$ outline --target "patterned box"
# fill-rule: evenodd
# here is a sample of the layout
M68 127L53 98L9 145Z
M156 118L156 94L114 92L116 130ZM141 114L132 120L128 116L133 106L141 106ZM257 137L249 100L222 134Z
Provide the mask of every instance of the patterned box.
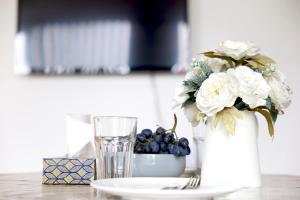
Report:
M96 175L96 159L89 159L69 158L43 158L43 184L90 184L91 181L95 179Z

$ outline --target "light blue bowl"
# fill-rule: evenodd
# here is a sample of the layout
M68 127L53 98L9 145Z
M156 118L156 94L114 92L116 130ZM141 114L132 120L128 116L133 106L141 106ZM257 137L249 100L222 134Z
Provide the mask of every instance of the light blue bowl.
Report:
M134 161L133 176L136 177L177 177L184 173L186 165L186 158L185 156L177 157L173 155L169 154L134 154Z

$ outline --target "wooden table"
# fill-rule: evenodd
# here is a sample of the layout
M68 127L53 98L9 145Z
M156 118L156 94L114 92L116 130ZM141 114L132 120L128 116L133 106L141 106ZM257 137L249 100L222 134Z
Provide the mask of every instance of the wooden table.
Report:
M88 185L84 186L53 185L45 185L41 184L41 174L37 173L28 173L26 174L0 174L0 199L8 200L23 199L61 200L87 200L91 199L112 200L122 199L120 197L108 195L94 189ZM214 200L300 200L300 177L292 176L281 176L269 175L267 176L263 176L263 185L261 188L243 189L239 191L223 197L214 198Z

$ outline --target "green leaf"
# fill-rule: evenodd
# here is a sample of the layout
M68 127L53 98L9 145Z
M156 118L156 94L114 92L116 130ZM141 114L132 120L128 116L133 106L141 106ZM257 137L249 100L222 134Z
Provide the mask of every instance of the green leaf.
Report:
M235 133L236 123L236 119L242 119L243 117L242 113L237 109L234 107L229 107L231 108L226 108L216 114L213 123L213 127L216 128L219 122L220 121L221 121L224 127L230 135L234 135Z
M259 54L251 58L253 59L253 60L262 65L272 64L276 64L276 63L272 58Z
M236 65L239 66L246 65L247 63L247 61L243 58L239 60L236 60Z
M272 58L259 54L258 55L248 58L247 57L245 61L246 63L244 64L254 69L259 69L261 71L265 71L268 66L268 65L272 64L276 64L276 63Z
M266 109L264 109L260 107L254 109L252 110L258 112L264 116L268 124L269 135L273 138L274 136L274 127L272 118L270 112Z
M235 133L236 122L234 117L229 110L225 109L222 111L224 111L222 115L222 122L225 128L228 132L229 134L234 135Z
M246 65L251 67L254 68L258 68L259 66L260 65L256 62L252 60L246 60L247 64Z
M276 122L278 114L278 111L276 110L270 109L272 110L269 110L271 116L274 123Z
M278 115L278 111L275 107L275 106L272 102L270 97L269 96L266 100L265 108L268 109L269 112L272 119L273 123L275 123Z
M238 109L239 110L244 110L248 108L249 106L241 100L243 99L239 97L238 97L235 102L234 107Z
M237 108L233 107L232 107L228 108L228 109L231 115L238 119L242 119L243 117L242 112L240 112Z
M196 99L195 97L191 97L185 101L181 106L181 108L183 108L188 105L195 103Z
M221 112L218 112L215 116L214 118L213 125L214 128L217 128L217 126L221 118Z
M207 52L203 52L202 54L208 57L212 56L216 53L213 51L209 51Z
M222 54L211 51L207 52L204 52L203 55L207 56L205 57L213 58L217 58L222 59L227 61L231 67L234 67L235 63L235 60L232 58L228 56L226 56Z

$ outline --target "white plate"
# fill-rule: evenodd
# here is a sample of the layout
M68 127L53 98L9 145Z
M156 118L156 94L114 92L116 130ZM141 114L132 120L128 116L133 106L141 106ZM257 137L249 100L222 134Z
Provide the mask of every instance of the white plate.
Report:
M241 188L236 186L230 185L223 185L211 187L200 187L199 189L191 190L159 190L164 187L167 186L185 185L189 179L187 178L144 178L140 177L138 178L125 178L105 179L93 181L91 184L92 187L99 189L104 192L115 195L121 196L125 198L134 199L185 199L210 198L227 194L235 191Z

